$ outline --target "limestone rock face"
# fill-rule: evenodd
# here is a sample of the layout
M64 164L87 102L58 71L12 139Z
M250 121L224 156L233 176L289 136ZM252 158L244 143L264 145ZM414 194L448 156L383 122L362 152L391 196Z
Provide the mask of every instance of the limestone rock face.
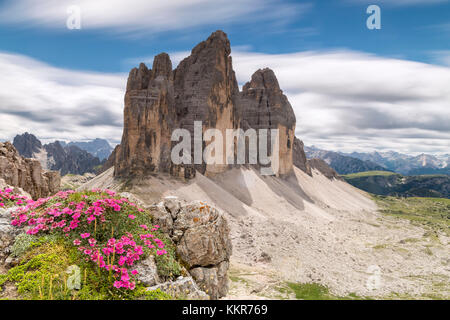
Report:
M226 295L228 288L228 278L227 273L229 265L229 261L232 251L232 246L229 234L230 231L226 220L222 214L216 209L202 202L182 203L174 197L170 197L165 199L160 203L149 208L155 223L161 226L161 230L170 235L171 238L175 244L178 257L183 261L189 272L200 287L200 289L205 291L213 299L217 299Z
M242 127L248 127L259 130L262 129L279 129L279 175L284 175L288 174L292 171L293 161L293 147L295 135L295 129L296 121L294 112L287 98L280 89L278 81L274 73L271 69L266 68L255 72L252 76L252 80L244 85L240 100L242 117ZM268 136L267 149L269 153L272 149L270 138L270 133Z
M157 267L156 264L155 259L153 256L149 256L148 258L142 261L137 265L136 269L138 272L138 279L143 285L148 286L153 286L161 282L160 281L157 271Z
M11 212L15 211L18 207L13 207L5 209L0 208L0 264L4 264L6 259L10 256L10 248L14 241L14 240L18 233L18 228L13 227L11 224Z
M239 90L232 63L230 43L225 33L221 31L216 31L205 41L197 45L192 51L191 55L180 63L174 73L176 106L180 124L180 128L188 130L194 138L194 121L202 121L203 127L203 132L211 128L219 130L224 138L226 135L225 130L239 127L239 119L237 119L237 105L236 101ZM222 172L226 170L225 159L226 151L224 145L222 151L223 156L222 161L223 165L196 165L195 169L204 174ZM188 177L196 172L191 170L187 175ZM195 150L192 145L192 153Z
M299 139L295 137L294 141L293 152L293 164L300 169L309 175L311 175L311 168L309 163L308 162L304 149L304 142Z
M172 130L177 127L176 113L174 99L174 89L172 77L172 65L168 55L164 53L155 57L153 66L153 70L149 69L142 63L138 69L133 69L130 73L128 80L125 98L124 121L124 128L121 146L115 149L115 176L139 176L152 173L169 172L170 168L171 136Z
M27 132L21 135L18 135L14 138L13 143L20 155L21 155L27 158L33 158L34 154L39 152L42 147L40 140L39 140L33 135Z
M236 156L236 147L228 146L226 141L209 155L221 163L208 164L204 159L194 159L195 121L201 121L201 131L200 144L202 154L214 138L210 140L204 137L208 129L216 129L226 139L226 129L279 129L279 163L277 175L289 175L292 171L296 119L292 107L280 88L274 72L269 69L258 70L240 93L232 63L230 43L225 33L217 30L206 40L197 45L192 51L190 56L181 61L176 69L172 71L172 63L166 52L156 56L151 70L143 63L130 71L125 97L124 120L124 129L121 143L108 161L108 165L114 162L115 177L140 177L163 172L186 179L194 178L196 170L206 175L212 175L223 172L234 165L226 163L227 154ZM172 148L180 142L170 140L175 129L183 129L191 135L191 164L173 164L171 157ZM269 130L268 148L269 154L273 150ZM220 157L218 151L222 151Z
M337 172L333 169L323 160L314 158L315 159L309 159L308 162L311 168L317 170L330 179L335 179L342 180L342 179Z
M29 193L34 198L45 197L57 192L60 187L60 175L56 172L44 172L39 161L38 160L23 158L11 143L8 142L4 143L0 143L0 178L4 180L9 185L20 188Z

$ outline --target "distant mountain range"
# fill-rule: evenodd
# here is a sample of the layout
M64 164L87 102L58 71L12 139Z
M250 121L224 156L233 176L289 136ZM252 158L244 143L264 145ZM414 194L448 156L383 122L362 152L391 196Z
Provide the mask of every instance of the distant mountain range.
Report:
M70 174L78 174L82 175L88 172L95 173L112 151L112 148L106 140L98 139L88 142L67 142L57 141L43 145L40 140L30 133L15 136L13 143L16 148L21 155L27 158L33 158L38 159L44 169L58 171L63 175Z
M313 147L305 147L305 151L308 158L319 158L325 161L340 174L345 174L369 171L390 171L406 175L442 174L446 175L450 175L450 154L440 155L436 155L422 154L417 156L413 156L392 151L384 152L379 152L361 153L357 152L349 153L336 152L324 150Z
M347 156L337 152L323 150L313 147L305 147L305 151L307 158L311 159L316 158L324 160L326 163L340 174L347 174L359 172L370 171L382 171L386 169L378 164L369 160L362 160L354 157Z
M405 176L395 173L383 171L373 171L369 172L354 173L342 176L346 181L356 187L371 193L379 195L390 196L417 197L427 197L450 198L450 176L446 175L431 175Z

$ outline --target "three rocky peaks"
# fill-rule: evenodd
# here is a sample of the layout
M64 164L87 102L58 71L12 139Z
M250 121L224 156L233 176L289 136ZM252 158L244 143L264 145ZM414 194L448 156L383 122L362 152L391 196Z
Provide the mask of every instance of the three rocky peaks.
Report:
M142 62L138 68L132 69L129 75L125 97L123 141L115 150L108 161L108 165L114 165L114 176L119 177L140 176L162 172L188 179L194 177L196 171L207 175L224 172L231 165L189 164L174 165L171 160L171 150L178 142L171 142L172 131L177 128L186 129L194 136L194 121L201 121L203 133L210 128L217 129L226 137L226 129L279 129L279 168L278 175L283 176L292 173L294 161L303 171L311 173L303 149L303 143L295 138L295 115L289 101L280 88L274 72L269 69L257 70L240 92L232 64L230 43L225 32L216 31L206 40L197 45L192 51L191 55L180 62L179 66L173 70L169 54L161 53L154 58L152 69L148 69ZM272 150L270 145L267 150Z

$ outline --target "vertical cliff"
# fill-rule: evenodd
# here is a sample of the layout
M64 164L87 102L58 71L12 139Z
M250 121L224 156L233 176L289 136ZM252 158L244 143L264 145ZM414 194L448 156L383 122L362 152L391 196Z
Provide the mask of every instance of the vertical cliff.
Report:
M227 154L236 155L236 150L226 150L227 146L224 140L220 159L216 156L218 149L210 155L222 160L220 164L207 164L204 160L195 158L195 130L194 123L200 120L202 124L202 138L208 129L217 129L225 140L227 129L279 129L279 176L287 175L292 172L296 120L292 107L280 88L274 72L269 69L258 70L240 93L232 63L230 43L225 33L217 30L205 41L198 44L187 58L181 61L176 69L172 71L172 64L168 55L164 53L156 56L151 70L142 64L137 68L132 69L129 75L125 97L124 120L124 129L121 143L107 162L115 166L115 176L124 177L134 177L155 174L162 172L188 179L194 177L196 170L206 175L212 175L223 172L233 166L225 164ZM171 150L179 141L170 142L174 129L185 129L191 135L191 164L174 165L171 159ZM213 140L201 139L202 153ZM269 130L268 151L272 150Z

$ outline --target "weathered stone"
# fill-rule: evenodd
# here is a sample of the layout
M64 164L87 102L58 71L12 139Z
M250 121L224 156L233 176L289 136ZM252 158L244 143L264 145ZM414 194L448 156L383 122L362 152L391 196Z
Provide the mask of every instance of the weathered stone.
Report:
M45 197L58 191L60 187L60 175L57 173L43 172L41 165L38 160L24 158L20 155L12 144L8 142L0 143L0 178L4 180L9 185L21 188L30 194L34 198Z
M294 141L293 152L293 164L300 169L309 175L311 175L311 168L308 162L304 149L304 145L303 141L302 141L296 137L295 137Z
M19 229L12 226L11 223L11 213L18 208L13 207L5 209L0 208L0 263L6 264L6 260L8 259L10 252L10 248L14 242L16 235L21 232ZM8 260L9 265L12 260Z
M182 236L179 240L177 246L177 254L189 267L217 265L223 261L228 260L231 254L232 246L229 236L229 228L227 222L223 216L218 214L217 209L204 205L199 207L190 205L182 209L174 225L174 230L179 230L183 232Z
M226 296L229 287L228 284L228 278L227 273L229 266L229 261L223 261L216 267L209 268L199 267L191 269L189 272L192 276L200 288L206 292L212 299L218 299L222 297Z
M325 176L330 179L337 179L341 180L342 179L337 172L328 165L324 160L320 159L309 159L308 162L311 168L314 169L318 170L320 172Z
M170 213L166 209L163 203L159 203L159 204L148 207L147 208L152 216L154 224L159 225L161 230L166 233L170 235L174 234L173 233L173 219Z
M175 281L171 281L156 285L148 288L149 291L160 290L170 295L174 298L178 299L199 300L209 300L210 298L206 293L199 289L196 283L193 281L192 277L180 277Z
M155 223L160 225L162 230L170 235L176 247L176 251L178 256L184 263L203 290L207 290L213 300L226 295L228 288L228 280L227 273L229 265L229 261L232 251L232 246L227 222L223 215L215 208L203 202L194 202L186 204L182 203L175 197L168 197L156 205L154 205L149 208Z
M142 261L137 264L136 269L138 271L138 275L137 278L143 285L148 286L153 286L159 283L160 281L157 271L157 267L156 264L155 259L153 256L149 256L149 257Z

